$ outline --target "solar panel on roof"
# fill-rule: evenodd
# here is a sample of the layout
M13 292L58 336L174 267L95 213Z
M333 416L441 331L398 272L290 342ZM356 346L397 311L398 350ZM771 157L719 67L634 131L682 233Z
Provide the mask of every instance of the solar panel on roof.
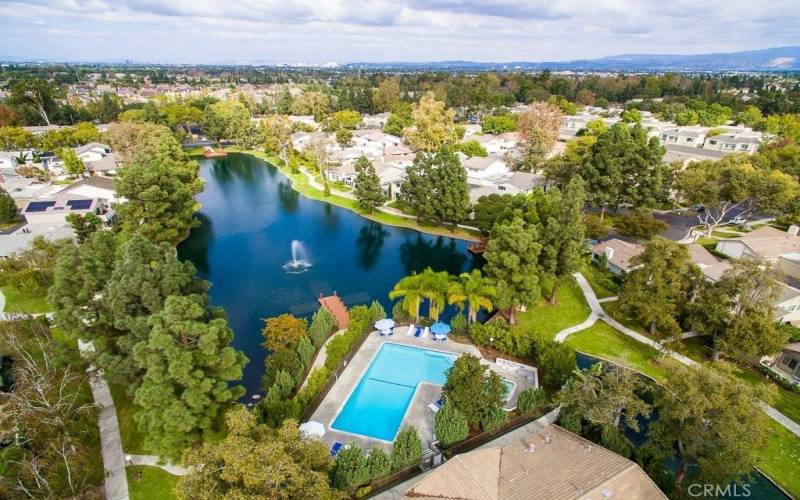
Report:
M57 203L54 201L34 201L29 203L25 210L26 213L39 212L45 212L48 208L52 207Z
M65 203L70 207L71 210L81 210L90 209L92 202L92 200L69 200Z

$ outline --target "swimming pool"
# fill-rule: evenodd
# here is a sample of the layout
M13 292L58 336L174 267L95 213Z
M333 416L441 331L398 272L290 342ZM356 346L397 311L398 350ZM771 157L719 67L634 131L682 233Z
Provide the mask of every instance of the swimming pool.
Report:
M334 430L366 436L386 441L393 441L416 391L420 382L442 385L446 382L446 372L454 363L457 355L417 347L401 345L387 342L382 345L330 427ZM515 384L504 379L504 383L509 389L509 395Z

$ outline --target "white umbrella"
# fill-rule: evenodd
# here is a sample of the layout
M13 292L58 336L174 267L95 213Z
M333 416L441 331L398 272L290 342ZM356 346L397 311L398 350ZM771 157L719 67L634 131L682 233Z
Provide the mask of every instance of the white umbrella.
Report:
M310 421L300 425L299 430L303 433L309 436L313 436L320 437L324 436L325 432L325 426L321 423L314 421Z
M382 320L378 320L375 324L375 328L380 331L389 330L394 327L395 323L392 319L380 319Z

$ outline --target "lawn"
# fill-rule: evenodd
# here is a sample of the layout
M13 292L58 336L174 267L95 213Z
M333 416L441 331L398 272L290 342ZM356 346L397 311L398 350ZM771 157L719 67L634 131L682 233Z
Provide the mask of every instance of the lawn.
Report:
M49 312L51 309L44 296L31 296L23 293L13 286L6 286L1 289L5 297L5 307L2 312L15 312L32 314Z
M666 369L657 361L661 354L654 349L620 333L600 320L587 329L569 336L565 342L578 351L605 359L640 372L662 382L666 377Z
M389 225L413 229L430 234L439 235L475 241L481 237L480 231L444 226L428 225L417 223L415 219L405 217L381 211L376 211L371 214L367 213L360 208L355 200L331 193L328 197L321 191L310 185L307 176L301 173L294 174L284 167L274 158L261 152L248 150L243 152L255 156L276 166L283 175L292 180L292 187L308 198L329 203L352 211L365 218Z
M596 264L589 263L580 271L590 284L597 297L601 299L618 295L618 285L615 278L611 273L600 268Z
M768 444L766 448L759 451L759 469L767 475L776 483L796 498L800 498L800 468L798 464L800 460L800 437L796 436L776 422L768 418L770 431Z
M565 328L579 324L588 318L590 310L578 284L573 279L559 287L555 304L550 304L546 298L542 298L535 306L529 308L526 312L516 314L518 324L552 336ZM542 293L545 297L549 295L551 288L547 287Z
M157 467L143 466L134 466L126 468L127 474L130 498L132 500L170 500L178 498L174 492L176 486L179 478L168 473Z
M137 409L133 403L131 398L127 397L124 386L113 384L109 384L112 396L114 401L118 419L124 452L130 454L148 454L144 448L144 434L140 432L134 419Z
M652 337L648 329L647 329L637 320L627 316L619 311L620 303L617 301L602 303L601 306L607 314L621 323L625 326L637 332L649 337Z

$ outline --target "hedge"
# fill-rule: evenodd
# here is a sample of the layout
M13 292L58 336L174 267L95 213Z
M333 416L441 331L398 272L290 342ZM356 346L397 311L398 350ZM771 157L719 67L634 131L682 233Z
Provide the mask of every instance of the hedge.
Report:
M356 306L351 309L349 313L349 325L347 330L342 334L335 337L327 344L325 366L332 371L336 369L352 347L361 337L365 333L371 328L373 321L373 314L367 306Z

